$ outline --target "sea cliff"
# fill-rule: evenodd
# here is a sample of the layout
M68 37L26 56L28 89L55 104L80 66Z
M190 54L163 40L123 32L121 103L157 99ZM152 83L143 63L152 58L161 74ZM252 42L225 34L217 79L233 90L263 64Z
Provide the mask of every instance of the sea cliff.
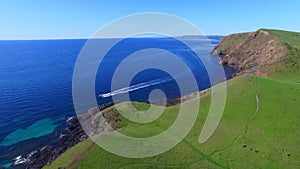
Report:
M225 37L217 47L211 52L213 55L217 55L221 57L220 64L225 64L240 70L245 70L258 67L259 66L271 65L277 62L280 62L284 60L288 57L288 51L287 47L278 40L278 38L272 35L268 32L261 29L255 32L234 34Z

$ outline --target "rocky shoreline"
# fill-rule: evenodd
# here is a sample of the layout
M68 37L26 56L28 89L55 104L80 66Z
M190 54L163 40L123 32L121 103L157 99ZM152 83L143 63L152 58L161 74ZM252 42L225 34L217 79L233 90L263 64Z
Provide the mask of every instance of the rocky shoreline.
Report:
M59 139L56 145L52 146L46 146L32 152L25 157L19 156L14 159L15 160L14 164L14 168L38 169L42 168L44 166L49 164L69 149L79 143L89 138L88 134L89 135L94 135L102 131L101 129L104 129L104 127L99 129L99 124L102 123L101 125L104 126L108 123L112 124L113 123L109 117L105 119L98 120L97 124L95 124L95 114L109 107L115 105L112 103L102 105L91 109L87 112L82 114L83 115L75 116L71 117L66 120L67 126L64 131L60 133ZM181 97L173 99L167 102L166 106L173 106L179 104L183 101L189 100L194 97L196 93L204 94L211 89L205 89L205 90L197 92ZM83 127L81 127L82 123L86 123L84 125L89 125L89 131L84 131ZM158 105L164 104L161 102L154 103Z
M89 138L88 136L81 126L81 125L77 116L72 116L74 117L71 117L66 120L67 126L63 132L60 135L56 145L50 146L46 146L32 152L26 156L25 157L19 156L14 159L15 160L14 164L14 168L18 168L35 169L39 169L55 160L58 157L65 152L70 148L83 141ZM88 112L83 114L83 116L79 116L79 118L91 118L90 114L94 114L109 107L113 105L111 102L110 104L106 104L95 108L90 109Z

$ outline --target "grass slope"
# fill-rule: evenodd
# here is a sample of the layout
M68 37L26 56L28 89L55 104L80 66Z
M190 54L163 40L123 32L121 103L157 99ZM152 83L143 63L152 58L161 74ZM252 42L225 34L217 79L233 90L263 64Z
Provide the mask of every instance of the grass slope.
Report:
M233 79L228 82L228 94L226 106L221 122L217 129L211 138L203 144L198 144L198 138L209 108L210 102L210 95L202 96L201 103L201 108L196 123L186 138L174 148L163 154L154 157L141 159L133 159L116 156L96 146L90 147L93 145L90 140L81 143L69 150L50 165L44 168L57 168L61 167L72 168L163 168L270 168L294 168L300 165L299 145L300 137L300 131L296 129L300 128L300 105L298 104L300 99L300 85L296 83L289 83L276 80L262 78L245 74ZM163 115L153 123L141 125L128 122L123 122L123 128L122 132L137 137L147 137L158 133L165 130L174 120L178 111L178 106L167 108ZM141 108L149 106L143 103L134 103Z
M268 32L272 35L276 36L280 41L281 42L285 44L287 44L291 46L296 48L300 48L300 33L298 32L292 32L279 30L265 29L261 29Z
M299 121L300 119L300 108L299 103L300 85L293 83L287 83L275 80L257 77L253 77L258 93L258 110L248 121L247 129L236 142L236 144L234 144L223 151L216 153L213 157L217 158L220 162L228 164L232 168L296 168L300 166L300 153L299 155L300 148L299 144L300 138L300 132L296 129L300 127Z
M283 80L289 82L295 82L300 83L300 33L296 32L292 32L277 30L263 29L263 30L268 32L272 35L278 38L279 41L285 45L286 45L289 50L289 58L283 62L273 65L274 66L263 67L262 70L269 73L271 78Z

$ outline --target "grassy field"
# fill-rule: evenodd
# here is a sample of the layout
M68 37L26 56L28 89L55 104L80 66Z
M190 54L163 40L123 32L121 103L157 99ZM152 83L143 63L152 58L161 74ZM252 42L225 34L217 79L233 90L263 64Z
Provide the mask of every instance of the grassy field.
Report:
M300 165L300 145L298 144L300 140L300 131L296 129L300 128L300 107L299 103L300 97L300 85L296 83L289 83L277 80L266 79L246 74L233 79L228 82L228 94L226 106L221 122L217 129L211 138L203 144L199 144L198 138L210 104L210 96L206 95L201 98L201 108L196 123L186 138L174 148L163 154L153 157L141 159L135 159L120 157L110 153L96 146L89 140L81 143L69 150L50 165L44 168L57 168L61 167L74 168L159 168L247 168L251 165L251 168L294 168ZM122 132L137 137L148 137L165 130L174 120L178 111L178 106L167 108L163 115L154 122L144 125L127 122L123 122L123 128ZM134 103L141 109L149 105L142 103Z
M121 157L110 153L97 146L90 140L80 143L69 150L49 165L43 168L78 168L82 169L115 168L139 169L144 168L241 168L299 168L300 164L300 95L300 59L299 55L300 43L297 33L293 33L273 30L266 30L275 36L290 49L290 60L278 64L267 68L270 73L270 78L264 78L248 74L243 74L228 81L227 84L227 97L225 110L221 121L218 127L214 133L205 143L201 144L197 141L207 115L210 105L211 97L209 92L201 96L201 105L196 122L189 133L177 146L165 153L152 157L139 159L127 158ZM116 124L124 134L136 137L147 137L155 135L165 130L173 123L177 116L179 105L166 108L162 116L153 122L145 124L139 124L128 121L124 119ZM147 109L149 105L142 103L133 103L139 109ZM114 109L114 107L109 107L106 111ZM126 103L122 103L126 108Z

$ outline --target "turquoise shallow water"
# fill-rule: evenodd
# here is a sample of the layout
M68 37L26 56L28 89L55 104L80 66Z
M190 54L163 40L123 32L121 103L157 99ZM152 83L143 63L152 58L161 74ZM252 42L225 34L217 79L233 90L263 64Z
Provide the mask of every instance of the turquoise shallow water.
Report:
M62 117L54 120L47 118L37 121L28 127L24 129L18 129L13 132L12 132L7 136L4 139L0 144L0 146L9 146L22 141L34 138L36 138L50 134L54 131L57 126L56 124L54 123L62 120L66 118L63 115Z
M73 68L79 53L86 40L43 40L41 41L0 41L0 121L0 166L7 167L14 162L14 158L20 155L25 156L35 150L47 145L54 144L60 136L56 132L64 129L65 121L67 117L75 115L72 102L72 93L71 89Z
M8 168L13 164L11 163L5 163L7 164L3 164L2 167L7 168Z

